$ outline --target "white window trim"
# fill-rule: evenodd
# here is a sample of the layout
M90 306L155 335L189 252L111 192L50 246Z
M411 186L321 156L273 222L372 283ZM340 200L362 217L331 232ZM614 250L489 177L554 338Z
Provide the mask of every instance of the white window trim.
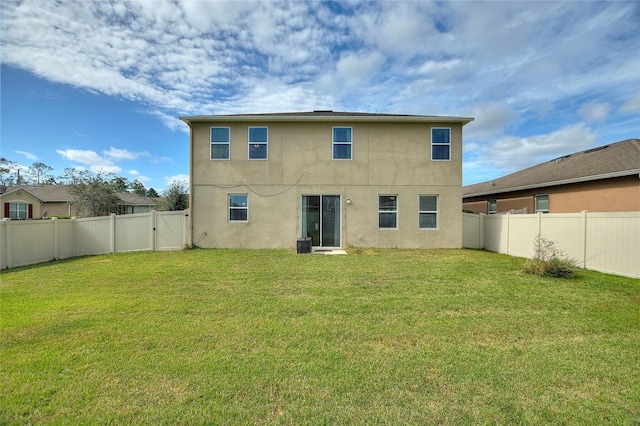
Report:
M9 201L9 217L10 219L19 220L24 220L29 219L29 203L21 201L13 200L15 201ZM19 206L24 206L25 210L24 213L25 217L20 219L19 215L20 211ZM10 217L12 212L11 207L13 205L17 206L16 207L14 211L16 213L16 217L14 218Z
M438 208L440 207L439 195L435 194L420 194L418 198L418 227L420 230L431 231L439 230L439 216L440 216ZM420 226L420 213L432 213L436 215L436 226L432 228L424 228ZM436 197L436 211L424 210L420 210L420 197L424 197L422 196L429 197Z
M231 156L230 144L231 138L231 132L230 127L226 126L211 126L209 131L210 145L209 156L211 161L229 161ZM229 138L228 142L215 142L211 141L211 130L214 129L222 129L224 128L228 129ZM225 145L225 144L229 147L228 152L228 157L226 158L210 158L212 157L211 152L211 145Z
M353 158L353 138L354 140L353 128L350 126L332 126L332 145L331 150L332 156L332 160L341 161L351 161ZM341 129L346 128L350 129L351 139L349 142L338 142L334 141L334 129ZM335 145L350 145L350 158L334 158L334 149Z
M268 126L249 126L247 131L248 149L247 158L251 161L264 161L268 160L269 152L269 133ZM250 133L252 128L262 128L266 129L267 133L266 142L251 142L250 137ZM250 149L252 144L266 145L266 158L251 158L250 153Z
M227 221L230 223L249 223L249 197L247 193L229 193L227 197ZM246 207L231 207L230 202L230 198L235 195L245 196L247 201ZM231 220L231 210L246 210L246 220Z
M399 230L399 217L398 194L378 194L378 229L383 231L388 230ZM397 216L395 222L396 226L392 228L388 227L380 227L380 213L389 214L393 213ZM380 209L380 197L395 197L396 204L395 211L383 210Z
M431 129L430 138L431 142L430 149L430 153L431 161L441 161L443 162L448 161L452 161L452 148L451 143L452 133L450 127L432 127ZM433 146L449 146L449 159L433 159ZM436 130L449 130L449 143L433 143L433 131Z
M550 199L549 194L545 193L541 193L543 194L535 194L534 197L534 205L535 213L541 212L542 213L549 213L550 201ZM549 205L547 209L538 209L537 206L538 202L537 201L539 196L546 196L548 205Z

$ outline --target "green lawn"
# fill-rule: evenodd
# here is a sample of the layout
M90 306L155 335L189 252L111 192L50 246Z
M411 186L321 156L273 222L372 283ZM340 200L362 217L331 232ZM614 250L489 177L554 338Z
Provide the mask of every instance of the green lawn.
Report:
M638 424L640 417L640 281L582 270L574 279L552 279L519 274L524 261L501 255L471 250L350 250L347 256L298 255L286 250L198 250L177 252L135 253L80 258L1 272L1 361L0 424L62 423L67 424L440 424Z

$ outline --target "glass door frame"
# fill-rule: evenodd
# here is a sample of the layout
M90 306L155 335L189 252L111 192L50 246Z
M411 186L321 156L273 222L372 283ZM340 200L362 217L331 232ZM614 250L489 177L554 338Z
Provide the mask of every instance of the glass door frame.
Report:
M308 237L309 235L308 230L307 216L306 206L309 204L304 200L308 197L319 197L318 216L318 242L314 241L312 243L312 247L319 249L339 249L342 245L342 196L339 194L302 194L300 197L300 209L301 215L300 228L302 237ZM326 203L325 197L335 197L334 202L337 202L337 210L333 224L335 230L337 227L337 235L338 245L324 245L324 221L325 201Z

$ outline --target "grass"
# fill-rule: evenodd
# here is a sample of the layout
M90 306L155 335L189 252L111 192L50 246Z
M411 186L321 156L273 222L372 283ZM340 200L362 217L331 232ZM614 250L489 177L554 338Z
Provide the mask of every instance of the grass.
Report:
M298 255L286 250L195 250L178 252L134 253L79 258L1 272L1 362L0 424L10 424L326 424L637 424L640 420L640 284L637 280L581 270L573 279L553 279L520 274L524 261L497 254L466 250L351 250L347 256Z

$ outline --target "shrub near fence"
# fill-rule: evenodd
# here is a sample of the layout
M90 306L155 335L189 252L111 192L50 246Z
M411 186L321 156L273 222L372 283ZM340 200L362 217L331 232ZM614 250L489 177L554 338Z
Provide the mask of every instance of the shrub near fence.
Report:
M0 221L0 268L3 269L86 255L134 251L180 250L187 242L187 216L185 211L161 212L151 212L127 215L72 219L30 220L12 220L6 219Z
M640 278L640 212L591 213L586 211L580 213L558 214L528 214L480 215L463 213L463 246L467 248L480 248L513 256L530 258L533 253L533 241L539 234L551 241L579 266L588 269L625 276Z

